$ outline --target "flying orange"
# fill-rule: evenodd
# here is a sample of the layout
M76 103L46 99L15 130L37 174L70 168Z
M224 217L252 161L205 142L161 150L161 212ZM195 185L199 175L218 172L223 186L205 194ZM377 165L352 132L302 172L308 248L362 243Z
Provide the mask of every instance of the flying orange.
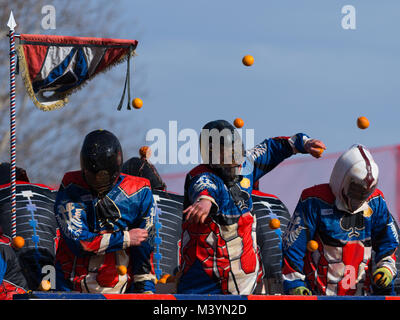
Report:
M117 271L119 275L125 275L127 272L127 267L123 265L119 265L118 267L117 265Z
M274 230L275 229L281 228L280 227L280 220L275 218L271 219L269 223L269 227Z
M243 119L239 118L237 118L234 120L234 124L236 128L242 128L244 126L244 122Z
M314 240L310 240L309 242L308 240L307 246L307 250L311 252L313 252L317 250L318 248L318 242Z
M364 129L368 128L370 123L369 124L369 120L366 117L362 116L360 116L357 120L357 125L360 129Z
M134 98L132 101L132 106L136 109L140 109L143 105L143 101L139 98Z
M25 241L23 237L19 236L16 236L12 241L12 245L15 249L19 249L21 248L25 245Z
M247 55L243 57L242 62L245 66L249 66L253 65L254 61L254 57L250 55Z

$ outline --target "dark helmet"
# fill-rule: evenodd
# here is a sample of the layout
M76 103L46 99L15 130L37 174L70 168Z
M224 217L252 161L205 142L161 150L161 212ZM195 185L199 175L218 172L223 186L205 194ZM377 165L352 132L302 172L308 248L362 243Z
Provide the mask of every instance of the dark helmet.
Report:
M209 165L225 182L237 181L240 177L238 173L239 167L243 164L245 152L241 137L235 127L227 121L223 120L216 120L207 123L202 129L200 136L200 143L201 155L204 163Z
M1 163L0 164L0 185L7 184L11 182L10 175L10 168L11 166L9 162L3 162ZM24 181L29 183L29 179L28 177L25 169L18 167L16 167L16 180L19 181Z
M166 185L158 173L154 165L145 159L145 158L133 157L125 162L122 167L122 172L129 175L147 178L150 182L152 190L166 190Z
M85 180L91 189L100 197L104 196L114 185L121 171L123 160L122 148L118 139L114 134L106 130L96 130L89 133L85 138L81 149L80 158L82 173Z

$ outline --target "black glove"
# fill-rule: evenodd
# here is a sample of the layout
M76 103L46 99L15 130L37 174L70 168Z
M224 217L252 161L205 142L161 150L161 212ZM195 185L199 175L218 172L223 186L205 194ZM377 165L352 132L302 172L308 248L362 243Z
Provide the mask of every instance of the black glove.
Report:
M98 219L98 220L108 222L114 222L120 218L121 214L119 209L111 199L107 196L104 197L100 199L99 199L95 206L96 210L96 215Z

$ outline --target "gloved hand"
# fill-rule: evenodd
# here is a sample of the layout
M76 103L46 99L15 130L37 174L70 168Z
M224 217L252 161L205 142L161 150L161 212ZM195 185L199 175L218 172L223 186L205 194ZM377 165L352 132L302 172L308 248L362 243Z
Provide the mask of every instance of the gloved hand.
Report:
M290 290L290 294L293 295L312 295L312 292L307 288L303 286L299 286L299 287L294 288Z
M373 281L376 286L380 288L384 288L386 287L392 282L393 278L392 274L389 269L385 267L380 267L382 268L378 268L373 274Z

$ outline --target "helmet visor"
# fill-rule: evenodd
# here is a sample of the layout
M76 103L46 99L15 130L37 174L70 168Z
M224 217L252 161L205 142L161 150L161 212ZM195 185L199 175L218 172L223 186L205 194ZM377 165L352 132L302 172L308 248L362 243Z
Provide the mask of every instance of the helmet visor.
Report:
M110 175L108 171L104 170L101 170L96 173L93 172L88 170L84 170L83 172L84 174L84 178L86 182L99 198L101 198L107 194L110 191L119 175L120 174L116 174Z
M362 206L364 202L368 199L375 190L377 185L378 184L375 184L369 187L369 188L363 184L361 184L355 181L351 181L349 185L348 186L347 190L344 190L344 198L346 201L348 208L353 212Z

